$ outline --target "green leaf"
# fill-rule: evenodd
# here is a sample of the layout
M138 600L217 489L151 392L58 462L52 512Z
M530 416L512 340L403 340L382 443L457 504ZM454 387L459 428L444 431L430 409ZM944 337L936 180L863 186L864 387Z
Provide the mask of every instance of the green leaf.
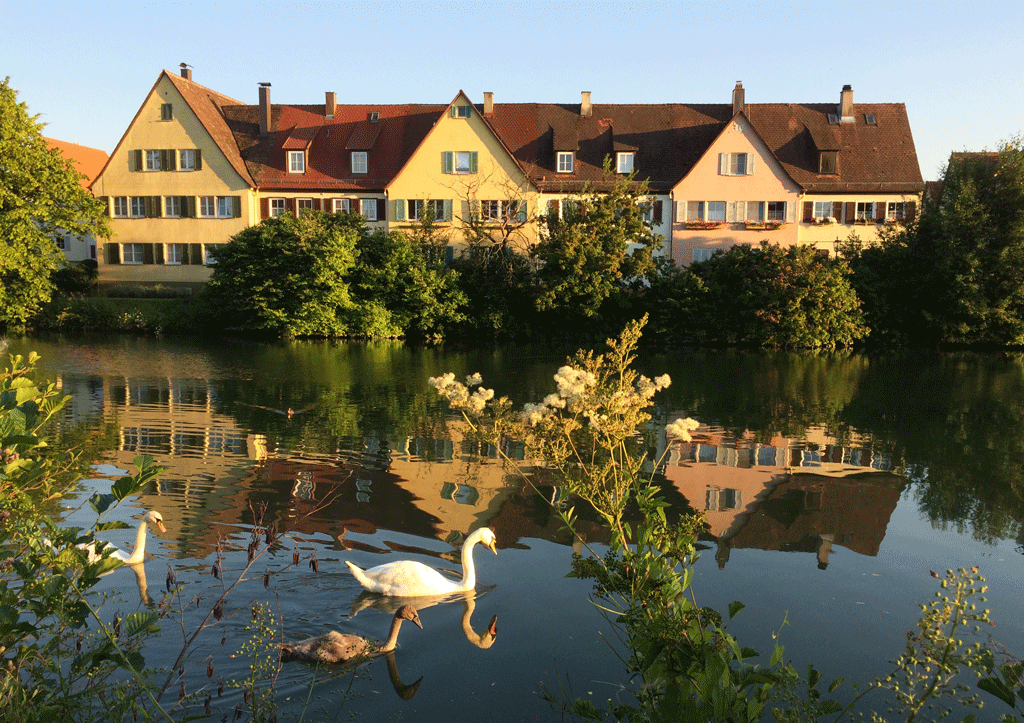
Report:
M830 684L828 688L828 692L831 693L837 689L843 682L844 678L840 677L835 680Z
M1003 681L997 678L989 677L979 681L978 687L987 692L999 698L1012 708L1015 704L1015 695L1013 691L1005 685Z
M808 688L812 690L815 688L820 680L821 673L815 669L812 665L809 664L807 670L807 680Z
M102 531L118 529L131 529L131 526L126 523L119 521L107 521L109 522L96 523L94 530L97 531Z
M784 654L784 650L783 646L776 644L770 660L770 667L774 667L776 665L781 661Z
M125 616L122 625L122 629L127 636L131 637L141 633L154 632L159 629L156 624L159 619L159 615L154 612L149 611L145 612L132 613Z
M101 515L109 509L111 505L115 503L117 499L114 495L106 494L94 493L90 499L90 506L97 515Z
M738 601L733 601L729 603L728 610L729 618L730 620L740 611L745 608L744 604Z

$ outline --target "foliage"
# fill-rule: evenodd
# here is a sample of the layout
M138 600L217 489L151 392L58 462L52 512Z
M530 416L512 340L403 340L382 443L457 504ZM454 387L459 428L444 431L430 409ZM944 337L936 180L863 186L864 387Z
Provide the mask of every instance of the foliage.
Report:
M202 334L210 323L206 310L197 299L125 299L55 295L33 320L34 330L59 331L63 333L104 332L153 336Z
M653 232L644 215L650 208L646 182L635 182L631 176L615 180L609 192L599 193L589 189L564 201L562 217L552 213L542 219L540 239L532 253L538 262L536 307L572 319L591 319L598 317L604 304L628 293L634 284L653 270L653 253L662 247L662 238ZM605 174L611 176L610 160L605 161Z
M0 84L0 187L0 328L23 325L50 297L53 289L52 275L63 263L63 256L51 237L59 229L80 237L93 233L101 235L109 232L102 204L81 187L79 180L82 176L58 150L49 148L41 134L43 126L36 116L29 116L26 104L17 102L17 94L6 77Z
M452 262L453 267L459 274L461 287L467 298L466 317L461 329L463 334L474 338L517 337L529 334L536 324L533 301L534 266L530 259L512 247L495 244L471 246Z
M857 297L849 283L849 268L845 262L820 256L812 247L796 246L784 249L763 241L759 248L738 245L705 261L692 264L689 269L701 282L701 304L690 304L695 310L692 326L702 338L728 344L754 344L760 346L790 348L813 348L846 346L868 334Z
M96 287L98 275L98 265L94 259L87 259L75 264L64 264L52 275L55 288L59 291L68 294L80 294L88 292Z
M268 219L233 236L230 242L213 250L216 261L211 279L204 288L204 295L223 327L229 330L271 334L275 336L342 336L350 331L348 320L355 308L347 278L356 261L362 221L353 221L354 215L311 212L295 218L288 214Z

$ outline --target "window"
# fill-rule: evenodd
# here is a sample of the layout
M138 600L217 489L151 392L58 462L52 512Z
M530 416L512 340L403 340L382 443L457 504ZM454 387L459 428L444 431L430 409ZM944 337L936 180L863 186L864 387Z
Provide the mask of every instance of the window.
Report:
M230 218L234 217L234 197L217 197L217 216L220 218Z
M161 152L158 150L147 150L145 153L145 171L161 171Z
M165 263L172 265L179 265L183 263L184 253L184 244L173 243L166 245Z
M58 248L62 250L66 250L66 243L64 235L58 235L53 238Z
M767 214L766 219L784 222L786 219L786 202L767 202Z
M864 114L865 125L872 126L877 126L877 119L875 114L871 113Z
M705 220L705 209L704 202L700 201L689 201L687 205L687 220Z
M333 199L332 210L336 213L343 212L347 213L351 211L350 203L350 199L344 198L346 199Z
M827 201L814 201L814 219L824 219L832 217L833 209L833 202L829 200Z
M446 151L442 153L442 172L445 174L473 174L477 173L478 163L478 151L464 151L460 152Z
M289 173L305 173L305 151L288 151L288 169Z
M122 245L122 264L142 264L144 259L143 244L139 243L126 243Z
M471 106L466 105L462 106L453 106L451 110L451 117L462 118L469 118L471 115Z
M432 220L441 221L445 221L444 204L444 200L408 200L408 221L418 221L424 219L428 212L432 213Z
M174 218L175 217L180 217L180 197L176 196L168 196L164 198L164 217Z
M753 155L748 153L723 153L719 155L719 175L752 175L754 171L753 167L754 163Z
M617 154L617 172L621 174L628 174L632 172L634 168L634 160L635 154L632 152L621 152Z
M129 216L129 212L128 197L114 197L113 214L114 217L125 218Z
M693 248L691 262L695 263L709 260L714 253L715 249L707 248Z
M161 105L161 121L169 121L173 119L173 107L171 103L165 103Z
M905 202L889 202L887 205L886 219L890 221L900 221L906 219L907 205Z
M471 152L455 152L455 174L468 174L472 172L471 157Z
M377 199L373 198L369 199L360 199L360 214L368 221L377 221Z
M269 213L272 218L278 217L286 212L286 202L284 198L271 198L269 201Z
M183 171L192 171L196 170L196 151L193 149L184 149L179 151L179 159L178 170Z
M820 155L820 164L819 173L824 174L837 174L837 151L822 151Z
M481 217L487 221L497 222L501 220L501 202L497 200L485 200L481 202Z
M726 202L722 201L720 202L707 202L707 216L706 220L712 221L725 222Z
M212 196L199 197L199 217L216 217L216 198Z
M142 218L146 216L145 209L145 197L130 197L130 216L133 218Z
M856 220L861 221L873 221L875 217L875 206L874 202L858 202L856 206Z
M211 252L215 248L224 245L222 244L208 244L204 246L204 264L209 266L210 265L216 265L216 259Z
M368 155L366 151L354 151L351 155L351 165L353 174L366 174L368 171Z
M557 171L560 173L572 173L574 166L574 152L557 152Z
M756 221L764 221L764 212L765 202L750 201L746 201L746 219L741 219L737 218L737 220Z
M310 198L301 198L297 200L297 211L300 216L313 210L313 200Z

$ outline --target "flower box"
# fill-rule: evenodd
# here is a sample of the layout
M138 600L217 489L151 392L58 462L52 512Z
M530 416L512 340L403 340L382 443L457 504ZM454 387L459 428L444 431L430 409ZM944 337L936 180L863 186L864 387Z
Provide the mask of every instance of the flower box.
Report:
M747 221L744 223L746 230L763 230L767 228L765 222L757 221Z
M684 221L684 228L688 230L709 230L719 228L723 223L719 221L703 221L696 220L692 221Z
M816 217L811 220L812 225L824 226L825 225L832 225L838 223L837 218L829 216L831 217Z

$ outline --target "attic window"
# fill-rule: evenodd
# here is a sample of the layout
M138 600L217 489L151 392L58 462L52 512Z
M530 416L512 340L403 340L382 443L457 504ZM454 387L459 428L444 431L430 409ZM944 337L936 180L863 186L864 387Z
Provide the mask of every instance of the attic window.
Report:
M165 103L161 105L161 121L168 121L173 120L173 107L171 103Z
M370 117L369 118L370 122L378 122L379 120L379 113L378 111L374 111L370 113Z
M820 164L819 173L824 174L837 174L837 151L822 151L820 154Z
M461 106L452 106L451 113L451 117L456 118L469 118L471 114L471 107L467 105L463 105Z
M833 113L828 113L827 116L828 123L831 125L837 125L839 122L839 118L837 114Z
M869 126L877 126L877 122L876 115L872 113L864 113L865 124Z

